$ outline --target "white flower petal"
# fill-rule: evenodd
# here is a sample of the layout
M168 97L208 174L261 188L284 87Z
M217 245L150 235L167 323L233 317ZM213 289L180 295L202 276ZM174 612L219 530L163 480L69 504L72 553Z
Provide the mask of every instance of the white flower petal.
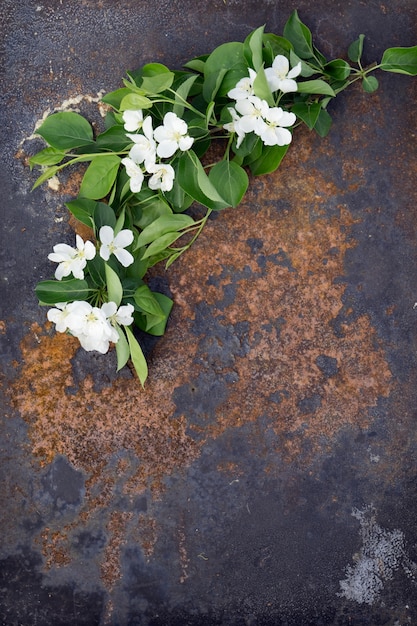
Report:
M101 243L106 244L108 245L112 243L114 238L114 229L107 225L105 225L101 227L99 232L99 236Z
M126 250L122 248L119 248L115 250L114 254L118 260L124 267L128 267L130 265L134 262L134 258L131 253Z

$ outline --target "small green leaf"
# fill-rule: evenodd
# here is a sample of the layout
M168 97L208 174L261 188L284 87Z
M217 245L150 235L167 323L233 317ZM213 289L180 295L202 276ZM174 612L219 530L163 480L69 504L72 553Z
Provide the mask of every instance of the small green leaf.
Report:
M77 300L87 300L92 292L86 280L73 279L59 281L51 280L39 282L35 289L35 292L40 302L44 304L51 305L59 303L71 302Z
M90 227L94 227L94 211L98 202L85 198L78 198L68 202L64 204L72 214L78 220L82 223Z
M109 301L115 302L118 307L123 297L123 288L119 278L116 272L105 262L105 271L107 288L108 296Z
M93 142L93 134L92 127L86 119L77 113L73 112L66 111L53 114L48 116L36 133L40 135L53 147L59 150L65 150L88 145Z
M320 103L307 103L301 102L293 105L291 109L292 112L307 125L310 130L313 129L317 121L319 115L322 108Z
M184 103L187 99L190 91L195 81L199 77L196 75L191 75L175 89L175 103L172 109L174 113L180 117L183 115L184 109Z
M138 110L150 108L152 105L152 101L148 98L139 94L130 92L130 93L122 98L119 109L120 111L131 110Z
M127 337L129 345L130 351L130 357L140 382L143 387L148 375L148 369L145 357L140 346L129 327L124 327Z
M312 42L312 36L310 31L307 26L303 24L299 18L296 10L294 10L286 24L283 31L284 37L292 43L295 53L302 59L308 59L314 57L314 52Z
M362 81L362 87L364 91L368 93L372 93L376 91L378 88L379 84L377 79L373 76L365 76Z
M184 67L200 73L204 73L205 62L207 58L207 55L204 56L195 58L184 64Z
M110 105L115 109L120 109L120 105L123 98L132 93L131 89L125 87L116 90L107 94L102 97L102 102Z
M249 34L244 43L244 55L248 65L256 71L262 66L263 62L263 42L264 26L261 26Z
M139 235L136 246L138 248L146 245L163 235L169 232L176 232L191 226L194 224L194 220L190 216L182 214L167 214L159 217L145 228Z
M61 162L66 155L66 152L57 149L52 147L48 147L40 151L36 154L29 158L29 164L32 170L34 165L47 166L51 166Z
M51 166L40 175L35 182L32 188L32 190L33 190L42 184L42 183L51 178L55 175L58 170L59 172L59 166Z
M336 80L343 81L348 78L351 72L351 67L347 62L342 59L336 59L324 65L324 73Z
M129 144L131 144L131 140L126 136L126 130L120 125L114 125L102 133L98 135L96 141L96 145L101 151L110 150L114 152L120 152L126 149Z
M234 162L226 160L222 160L212 167L209 174L209 179L217 189L221 190L222 195L225 199L232 207L236 207L241 201L247 190L249 182L248 177L244 169Z
M364 34L360 34L357 40L351 43L348 49L348 56L351 61L357 63L359 62L362 56L363 48L363 44L365 36Z
M115 326L119 336L119 339L116 344L117 366L117 370L115 371L120 371L126 364L130 356L130 350L128 342L125 334L119 326Z
M155 94L163 92L171 86L175 77L174 73L169 70L165 65L158 63L151 63L144 66L141 71L142 81L140 88L151 94Z
M384 53L381 62L380 68L385 71L404 74L413 76L417 75L417 46L412 47L400 47L387 49Z
M253 83L253 87L255 95L268 103L268 105L272 107L276 105L270 88L268 84L263 66L261 66L258 70L256 77Z
M259 175L271 173L278 168L289 147L288 144L284 146L264 146L261 155L255 160L249 163L249 166L253 175Z
M196 154L191 150L182 153L178 161L177 179L180 185L188 195L205 206L214 210L219 210L230 206L213 185L206 174L202 165Z
M140 309L143 313L148 313L159 318L164 318L164 313L154 293L150 290L148 286L144 284L137 288L134 295L134 299L136 304Z
M332 123L332 119L330 115L326 110L322 108L315 124L314 129L319 136L324 137L328 134Z
M304 93L318 95L329 95L334 97L336 95L334 91L329 84L322 80L318 79L296 83L298 88L297 91L300 93Z
M143 255L142 254L142 259L146 259L163 252L174 242L182 236L183 236L183 233L173 232L168 232L153 241L146 249Z
M162 312L163 316L159 315L153 315L149 313L145 313L135 312L134 317L136 326L137 326L142 330L154 336L161 336L164 334L169 316L173 306L173 301L168 297L163 294L157 292L153 292L153 297L158 303Z
M110 226L114 228L116 224L116 216L114 211L111 206L103 202L97 202L95 207L93 216L97 234L102 226L106 225Z
M104 198L109 192L115 181L121 160L117 155L111 154L105 154L96 157L92 160L84 175L80 189L80 196L92 199L97 199Z
M94 258L88 261L87 267L89 275L97 287L101 289L106 286L106 278L105 263L103 259L97 253Z

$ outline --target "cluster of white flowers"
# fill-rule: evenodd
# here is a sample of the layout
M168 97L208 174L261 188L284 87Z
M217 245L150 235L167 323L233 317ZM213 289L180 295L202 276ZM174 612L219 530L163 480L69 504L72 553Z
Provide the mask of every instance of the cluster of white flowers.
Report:
M121 160L130 179L130 188L133 193L137 193L141 190L146 173L151 174L147 184L151 190L171 191L175 176L175 171L169 163L164 163L160 159L168 159L174 155L177 150L185 151L190 149L194 140L188 134L188 127L186 122L180 118L173 112L166 113L163 119L163 124L153 130L152 119L149 115L144 120L142 110L127 110L123 112L124 129L129 131L126 135L134 144L130 150L128 157Z
M58 303L55 308L49 309L47 315L48 320L55 323L57 331L62 333L67 332L78 338L82 347L87 351L97 351L104 354L108 351L110 342L117 343L119 339L117 325L123 325L128 326L132 324L134 307L130 304L124 305L117 308L116 302L106 302L100 307L94 307L86 301L76 301L68 303Z
M268 146L283 146L291 143L292 137L291 132L287 129L295 124L296 118L295 113L284 111L280 106L270 107L266 101L256 96L253 87L257 75L254 69L249 68L249 76L239 80L235 87L228 92L228 96L236 101L235 106L227 108L233 120L224 125L225 129L237 135L237 149L240 146L247 133L253 132L260 137L263 143ZM279 91L286 93L297 91L297 84L294 79L301 73L301 62L290 70L288 59L282 55L277 55L274 60L271 68L265 68L265 74L268 85L272 93Z
M72 273L75 278L80 279L84 279L84 271L88 260L92 260L96 254L96 249L94 245L91 241L84 242L82 238L77 234L75 248L63 243L58 244L53 247L53 253L48 254L48 259L59 264L58 265L54 275L57 280L67 277ZM134 236L132 231L128 229L121 230L116 236L111 226L102 226L99 232L99 236L101 244L100 249L100 255L106 262L112 253L125 268L131 265L134 261L132 254L125 249L133 242Z
M88 351L95 350L103 354L108 351L110 342L117 343L120 338L116 326L121 325L130 326L133 322L133 315L134 308L131 304L123 305L118 308L115 302L106 302L100 307L94 307L86 301L77 300L72 302L59 303L47 313L48 320L55 323L57 332L68 332L79 339L82 347ZM96 248L91 241L84 242L80 236L76 234L76 247L74 248L66 244L58 244L53 247L54 252L48 255L49 260L57 262L58 266L55 272L56 279L61 280L71 274L78 279L84 279L84 271L88 260L92 260L96 254ZM133 242L134 236L132 230L124 229L115 234L113 229L109 226L101 226L99 233L100 244L99 254L103 260L108 261L112 253L125 268L134 263L134 258L130 252L125 249Z

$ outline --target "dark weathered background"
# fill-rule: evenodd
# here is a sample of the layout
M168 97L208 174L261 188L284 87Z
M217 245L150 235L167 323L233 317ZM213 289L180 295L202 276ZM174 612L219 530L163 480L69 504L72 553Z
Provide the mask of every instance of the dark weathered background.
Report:
M127 368L115 376L115 357L82 353L73 339L52 333L32 291L36 282L54 272L46 257L55 243L74 238L63 203L76 193L79 176L63 177L58 192L45 186L30 193L36 174L27 167L27 156L40 147L30 135L46 111L78 107L93 121L100 121L97 93L119 87L124 71L154 60L175 67L227 40L240 40L261 23L278 35L294 7L311 29L317 46L331 57L345 56L348 45L361 33L366 34L365 62L378 61L385 47L417 44L417 4L415 0L289 0L57 1L3 0L1 6L2 78L1 256L2 260L1 333L5 409L1 427L1 503L0 624L9 626L156 625L417 625L416 339L417 335L416 224L417 119L415 78L380 74L381 88L375 95L365 95L357 84L330 106L335 125L325 140L303 130L297 133L287 159L278 173L255 180L241 207L217 214L192 250L166 273L162 267L151 280L176 300L166 337L149 346L150 377L143 392Z

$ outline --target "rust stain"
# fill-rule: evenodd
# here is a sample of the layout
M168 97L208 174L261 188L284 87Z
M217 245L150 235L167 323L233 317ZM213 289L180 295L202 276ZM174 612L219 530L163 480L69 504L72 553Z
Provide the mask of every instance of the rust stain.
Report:
M169 280L176 304L166 335L158 344L150 361L150 377L144 391L133 378L118 378L98 392L90 375L75 386L72 360L78 348L78 340L35 326L22 343L21 373L11 389L11 402L28 424L31 450L42 467L61 454L86 475L86 495L77 519L65 528L43 529L40 535L47 566L60 567L68 561L70 534L106 510L108 539L102 555L102 579L110 590L119 576L120 551L127 536L139 538L145 555L151 556L157 537L157 524L149 514L126 511L115 513L109 511L117 485L129 502L149 489L155 499L163 494L165 477L186 467L198 457L206 441L245 423L256 424L259 417L267 415L282 444L278 452L292 462L310 463L311 457L301 455L303 443L309 442L311 455L320 453L346 425L362 428L369 424L368 409L390 393L391 375L370 320L365 314L352 323L341 323L337 334L333 325L341 310L345 284L341 280L345 254L354 244L349 235L354 220L348 208L341 200L330 218L324 208L329 197L340 197L357 183L360 166L354 163L345 166L346 185L342 191L320 172L307 169L309 142L300 152L290 154L279 172L255 181L240 209L230 209L209 224L194 248L169 269ZM223 373L234 372L236 382L228 386L228 394L204 428L193 425L188 415L176 417L173 390L195 379L203 369L204 353L193 330L196 305L207 302L212 318L225 327L242 322L247 323L247 355L233 356L233 365L221 368ZM180 531L178 549L183 578L187 578L187 560ZM240 468L226 465L218 471L231 471L232 479L240 474ZM234 289L233 299L225 301L225 291L229 285ZM332 365L331 371L323 371L322 358ZM202 437L198 442L189 434L199 430ZM111 462L121 451L125 453L115 465ZM250 244L255 238L259 244L256 252Z

